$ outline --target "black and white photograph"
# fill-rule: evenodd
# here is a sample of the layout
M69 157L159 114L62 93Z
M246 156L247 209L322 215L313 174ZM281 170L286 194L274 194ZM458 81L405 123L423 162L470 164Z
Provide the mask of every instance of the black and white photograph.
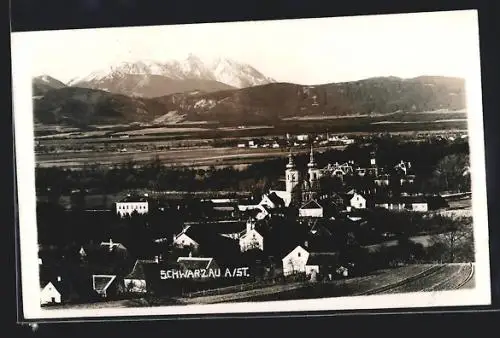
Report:
M12 33L13 103L19 220L21 294L24 318L37 319L366 310L487 305L491 304L481 78L477 11L453 11L324 18L41 31Z

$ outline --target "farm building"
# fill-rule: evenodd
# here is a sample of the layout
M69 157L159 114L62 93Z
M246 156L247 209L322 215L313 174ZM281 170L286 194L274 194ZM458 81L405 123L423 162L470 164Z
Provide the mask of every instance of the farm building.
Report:
M158 264L158 260L137 260L135 263L131 273L127 275L124 279L124 284L126 292L137 293L143 293L147 292L147 283L145 274L144 269L144 265L151 264Z
M41 290L40 299L40 303L41 305L54 304L61 303L62 299L62 297L61 293L58 289L52 282L48 282Z
M315 200L310 200L302 206L299 210L299 216L302 217L316 217L320 218L323 217L323 207Z
M309 252L301 246L299 245L289 253L282 259L283 269L283 274L286 276L291 275L297 273L306 272L306 264L309 256Z

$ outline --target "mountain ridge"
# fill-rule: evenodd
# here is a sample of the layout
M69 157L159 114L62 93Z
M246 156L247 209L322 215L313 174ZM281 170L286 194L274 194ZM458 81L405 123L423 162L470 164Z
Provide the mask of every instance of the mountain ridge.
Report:
M285 118L315 116L335 116L387 114L399 111L410 113L443 109L456 110L465 108L465 80L456 78L426 76L407 79L400 79L392 77L382 77L351 82L307 86L282 82L276 82L258 86L209 92L203 91L192 91L172 94L151 98L135 98L99 90L71 87L51 90L43 97L35 101L35 116L41 123L72 123L89 124L135 122L152 122L167 114L179 117L175 120L196 121L210 121L238 125L250 123L272 123Z
M145 60L130 62L125 61L103 69L95 71L85 76L74 78L67 82L68 86L83 87L94 89L109 89L109 91L124 94L130 94L119 90L123 86L123 82L131 83L131 78L137 78L137 76L147 77L154 77L161 76L172 81L177 81L183 89L189 87L181 81L204 81L207 91L214 91L222 89L221 84L225 85L232 88L242 88L274 82L274 80L264 75L249 64L242 63L226 58L218 58L208 61L204 61L193 54L189 54L187 58L183 60L170 60L163 62L151 60ZM180 89L162 93L166 95L183 90ZM208 88L207 81L213 81L213 88ZM194 90L196 85L188 89ZM102 84L106 83L107 86L113 88L108 88ZM137 94L141 95L144 93L140 92Z

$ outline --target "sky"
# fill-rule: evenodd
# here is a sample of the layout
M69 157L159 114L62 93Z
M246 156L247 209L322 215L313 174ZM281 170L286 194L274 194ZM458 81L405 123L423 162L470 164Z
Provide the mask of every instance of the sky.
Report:
M202 58L225 57L251 65L267 76L281 82L292 82L306 85L357 80L377 76L395 76L407 78L423 75L435 75L465 77L468 65L477 60L477 16L475 11L454 11L412 14L402 14L291 20L136 27L24 32L12 34L13 45L30 60L32 76L46 74L64 82L119 63L142 60L166 61L174 59L185 59L190 52Z

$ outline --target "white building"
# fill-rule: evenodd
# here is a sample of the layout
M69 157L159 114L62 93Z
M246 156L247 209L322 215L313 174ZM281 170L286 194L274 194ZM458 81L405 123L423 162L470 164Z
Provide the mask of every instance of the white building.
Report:
M148 201L146 197L135 197L127 196L126 198L116 203L116 213L123 217L127 215L131 215L135 210L139 214L147 214L149 210L149 205Z
M240 251L243 252L253 249L258 249L263 250L263 237L255 228L255 223L252 219L247 221L246 229L245 233L239 238Z
M282 259L283 269L283 274L286 276L291 275L295 273L302 273L306 272L306 264L308 260L309 256L309 252L300 246L298 246L294 249Z
M354 194L350 200L350 206L357 209L365 209L366 207L366 199L361 195L357 193L354 193Z
M190 231L190 226L186 226L182 231L182 232L177 235L174 235L173 242L173 246L180 248L191 247L196 250L199 247L199 243L198 243L192 238L188 235L189 229Z
M49 282L41 291L40 297L40 301L41 305L50 304L54 304L61 303L61 294L57 289L52 282Z
M323 207L315 200L310 200L302 206L299 210L299 217L314 217L319 218L323 217Z

